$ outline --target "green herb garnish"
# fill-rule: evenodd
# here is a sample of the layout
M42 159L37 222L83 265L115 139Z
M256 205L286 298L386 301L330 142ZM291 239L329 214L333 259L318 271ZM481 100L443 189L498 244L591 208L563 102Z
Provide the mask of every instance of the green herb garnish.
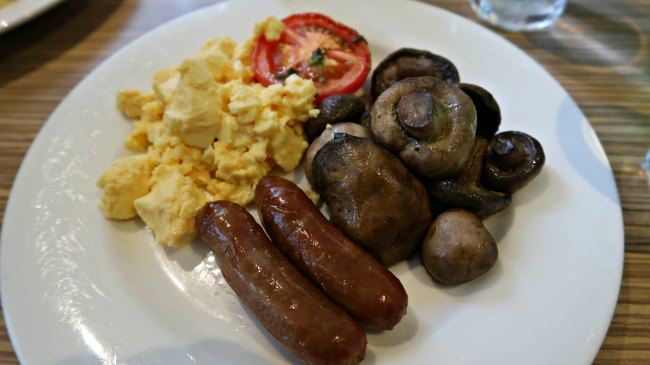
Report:
M328 48L323 48L319 47L312 52L310 62L310 66L313 67L322 67L324 66L325 56L325 52L329 50Z
M297 70L293 67L290 67L289 69L278 72L275 76L279 79L285 79L289 76L293 74L297 74Z

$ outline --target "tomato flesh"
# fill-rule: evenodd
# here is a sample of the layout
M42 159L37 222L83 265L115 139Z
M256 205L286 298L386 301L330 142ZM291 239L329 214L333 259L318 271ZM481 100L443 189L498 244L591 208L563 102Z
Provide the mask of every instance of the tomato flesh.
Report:
M318 93L315 102L336 93L352 93L361 87L370 70L370 52L365 40L356 31L321 14L315 13L304 13L292 15L282 20L285 26L279 40L271 42L262 35L257 39L253 53L253 67L257 81L266 86L271 84L282 83L285 78L294 73L305 79L309 79L314 82Z

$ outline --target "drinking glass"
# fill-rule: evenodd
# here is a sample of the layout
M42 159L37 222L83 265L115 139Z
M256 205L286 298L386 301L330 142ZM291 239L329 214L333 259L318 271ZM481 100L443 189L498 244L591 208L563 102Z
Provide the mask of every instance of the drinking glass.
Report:
M567 0L470 0L470 4L477 15L485 21L493 25L509 31L526 31L543 29L551 25L564 11L566 6Z

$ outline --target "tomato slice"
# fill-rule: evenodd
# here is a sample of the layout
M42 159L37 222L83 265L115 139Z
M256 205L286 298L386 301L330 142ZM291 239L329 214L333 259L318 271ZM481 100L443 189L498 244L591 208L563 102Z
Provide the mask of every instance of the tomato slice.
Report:
M353 93L362 86L370 70L371 64L370 52L365 39L354 30L319 13L303 13L291 15L281 21L286 25L278 41L268 41L263 34L259 36L253 50L252 63L256 80L266 86L283 82L285 78L294 73L305 79L311 79L315 84L317 92L316 103L326 97L338 93Z

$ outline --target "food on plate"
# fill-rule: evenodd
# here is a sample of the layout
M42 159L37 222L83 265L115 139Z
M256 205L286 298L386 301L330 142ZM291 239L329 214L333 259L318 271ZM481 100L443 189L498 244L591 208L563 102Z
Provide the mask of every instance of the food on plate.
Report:
M329 208L331 222L345 233L354 242L361 245L372 255L385 265L390 265L409 257L419 245L432 220L429 199L422 183L411 173L397 157L368 138L361 138L345 134L335 134L333 139L327 143L315 154L312 165L312 175L315 188Z
M516 131L506 131L498 134L490 141L484 163L482 175L482 180L485 185L495 190L510 194L520 189L533 179L540 173L545 161L545 155L541 144L533 137L525 133Z
M255 199L259 215L264 227L274 243L289 259L296 266L334 301L353 317L365 326L376 329L390 330L400 321L406 312L408 300L407 295L400 281L385 267L356 244L351 241L327 219L296 184L284 178L275 176L268 176L261 179L256 188Z
M191 241L196 235L195 216L206 201L223 199L245 204L253 201L254 187L258 180L276 166L288 172L295 169L308 145L303 132L303 124L309 117L318 114L313 106L316 90L313 82L291 74L282 83L266 87L254 81L251 63L252 49L256 38L262 35L268 40L277 39L284 28L283 23L271 17L256 25L254 36L240 45L228 38L217 38L207 41L192 58L186 60L176 67L162 69L154 75L153 92L148 93L132 90L121 90L117 98L117 105L124 115L134 119L132 132L124 144L129 150L144 153L138 158L127 158L109 168L99 180L98 185L102 190L101 207L107 217L121 219L132 218L136 212L152 230L159 245L181 246Z
M445 57L424 50L409 48L402 48L395 51L382 60L372 73L371 80L371 95L374 100L389 87L397 81L410 77L431 76L450 84L455 84L459 82L460 78L457 70L454 64Z
M100 206L106 217L116 219L127 219L135 217L137 214L133 202L139 198L148 194L150 190L149 182L153 170L157 164L157 160L152 156L148 154L142 154L124 157L117 160L110 167L97 181L97 186L103 191Z
M476 110L469 96L456 86L450 85L434 77L426 76L405 79L397 82L384 91L377 99L372 108L371 125L372 133L377 141L400 158L410 170L420 177L433 178L451 175L459 171L467 160L474 144L476 125Z
M500 107L492 94L484 88L478 85L467 83L459 83L457 86L466 94L469 96L476 109L477 121L477 126L476 135L487 139L491 139L495 135L499 128L501 123L501 114Z
M312 166L314 157L321 147L333 139L335 134L339 134L343 133L364 138L372 138L370 131L367 128L355 123L347 122L343 122L332 125L328 125L318 138L317 138L311 143L306 152L303 164L305 176L312 186L314 185L312 174Z
M362 86L370 70L371 65L370 52L364 37L356 31L321 14L315 13L293 14L283 19L284 28L278 38L260 37L256 41L253 53L253 66L257 81L265 85L282 83L288 75L297 74L304 79L314 81L318 95L316 102L334 94L353 93Z
M148 226L155 235L158 242L172 246L190 241L196 236L195 219L197 212L206 201L206 192L194 183L191 177L183 175L182 171L177 166L162 164L154 169L150 181L153 182L149 193L135 200L133 204L139 216Z
M426 182L425 184L432 198L438 201L448 207L462 208L471 211L481 218L486 218L505 209L510 205L511 199L510 193L508 194L488 189L481 184L481 171L483 166L482 162L486 151L488 140L481 138L477 138L474 149L470 158L461 171L452 177L438 179Z
M437 281L444 284L453 285L465 283L476 278L490 270L494 265L498 257L498 249L494 238L484 226L480 218L468 211L460 209L451 209L438 215L431 226L424 241L422 249L422 261L429 274Z
M391 330L406 314L408 296L400 281L387 268L421 249L423 265L435 280L445 284L462 284L486 273L498 258L497 244L480 220L509 206L511 193L535 177L545 160L538 142L523 133L504 133L494 138L502 117L494 96L478 85L460 83L457 69L449 60L428 51L403 48L388 56L373 73L371 83L374 105L366 109L366 100L351 94L362 86L370 70L370 53L365 39L356 31L319 13L294 14L280 21L272 16L256 24L253 36L239 45L229 38L210 39L194 55L177 66L161 69L153 75L153 91L121 90L117 97L117 108L134 122L124 146L139 154L118 159L96 182L102 191L100 206L107 218L128 219L138 215L151 229L160 245L182 246L199 234L215 255L224 278L263 326L294 355L308 364L356 364L364 359L367 341L360 324L373 329ZM315 204L316 198L287 179L268 175L275 166L292 172L304 157L304 173L331 213L329 222ZM254 200L271 241L244 206ZM483 170L485 182L494 192L480 185ZM522 162L526 166L521 173L515 171ZM482 163L487 153L490 167Z
M497 259L497 249L495 240L482 224L481 220L507 208L511 201L511 194L522 187L539 174L544 163L544 152L538 141L522 132L504 132L497 134L501 121L501 113L499 105L491 93L482 87L474 84L461 83L457 86L471 98L477 113L477 126L474 146L470 157L461 170L452 176L428 180L425 184L433 200L439 201L449 209L438 216L429 231L422 247L422 261L433 279L442 283L453 285L467 282L487 272L494 264Z
M481 175L489 142L497 131L501 122L500 110L497 103L489 92L480 86L467 84L461 84L461 89L470 96L477 111L477 125L474 146L469 158L459 172L451 176L426 182L427 188L434 199L450 207L462 208L473 212L482 219L499 212L508 207L511 201L510 195L484 187L481 183Z
M373 106L370 117L362 117L361 125L369 125L376 140L400 157L410 169L423 180L431 197L431 204L434 209L449 209L437 216L425 239L422 249L422 260L433 279L446 284L459 284L467 282L487 272L497 260L497 248L494 239L480 221L508 207L511 201L510 194L536 176L544 162L543 150L536 140L520 132L507 132L497 138L496 134L501 122L501 109L492 94L481 86L465 83L451 85L429 76L407 78L396 82L381 93ZM453 128L462 128L450 141L457 144L439 146L443 138L453 132ZM387 75L396 75L397 65ZM451 113L463 113L460 118Z
M337 123L346 122L359 123L363 114L366 110L365 100L353 94L335 94L321 100L318 106L319 113L318 116L308 119L305 125L305 131L309 141L311 142L320 135L328 124L333 125Z
M206 205L196 219L202 240L209 246L216 257L224 278L263 326L296 357L309 364L357 364L364 358L367 342L365 334L362 329L348 314L335 304L294 267L270 241L252 215L240 205L226 201L217 201Z

